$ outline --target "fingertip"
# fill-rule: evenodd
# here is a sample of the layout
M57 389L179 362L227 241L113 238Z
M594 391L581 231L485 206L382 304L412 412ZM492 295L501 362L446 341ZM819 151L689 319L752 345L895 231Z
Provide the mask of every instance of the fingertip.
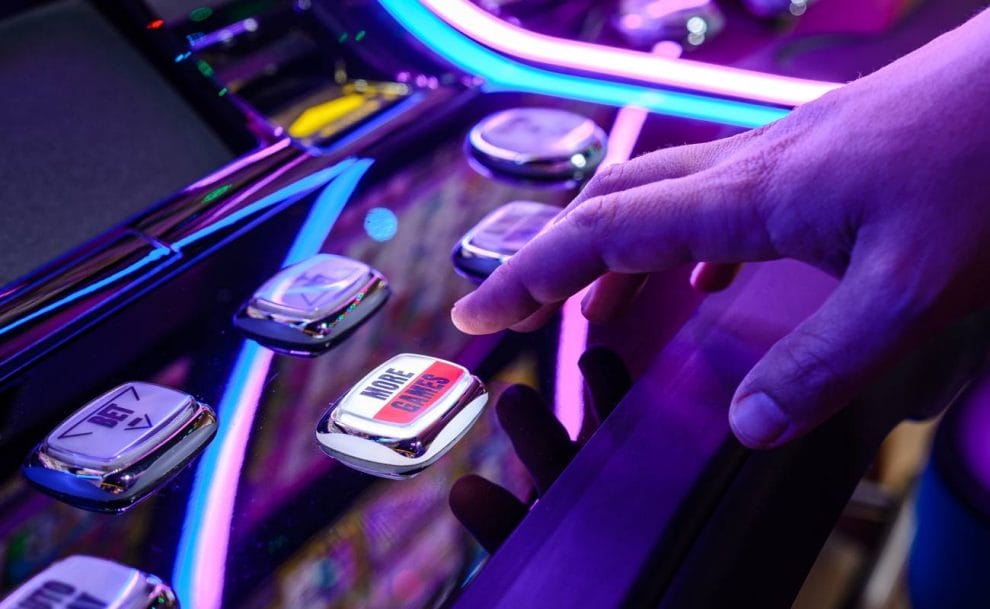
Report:
M774 447L782 443L791 425L790 418L777 402L765 393L758 391L746 395L734 401L729 410L729 423L734 434L745 446L755 449L765 449Z
M475 335L491 334L503 328L495 327L481 314L477 310L474 291L454 303L450 312L451 321L458 330L466 334Z

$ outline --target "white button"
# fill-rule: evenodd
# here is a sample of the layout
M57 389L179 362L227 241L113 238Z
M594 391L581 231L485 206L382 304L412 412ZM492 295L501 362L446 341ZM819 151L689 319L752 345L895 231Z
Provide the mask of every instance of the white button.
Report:
M168 437L195 415L198 404L187 394L167 388L142 382L134 382L117 387L82 407L55 429L46 439L46 453L74 466L109 471L126 467L138 462L147 454L153 451Z
M56 562L24 583L0 603L0 609L143 609L158 608L165 609L178 607L178 603L172 590L156 577L111 561L89 556L75 555Z
M162 485L203 449L216 433L216 418L212 409L180 391L144 382L133 382L116 387L83 406L54 429L31 453L22 468L26 478L40 489L78 507L98 511L113 512L123 510L137 502Z
M319 254L284 269L262 285L234 317L234 323L251 338L274 350L295 355L311 356L320 354L336 344L359 326L384 304L390 293L387 281L382 274L362 262L331 254Z
M263 285L255 294L255 306L261 310L289 315L296 314L300 320L317 320L334 311L354 297L363 283L367 281L371 273L370 267L364 263L344 257L327 254L321 254L284 269Z
M392 358L367 375L331 407L317 428L317 437L326 452L361 471L388 477L405 477L421 470L438 459L471 427L487 401L487 394L480 382L464 368L454 363L422 355L402 354Z
M486 216L460 240L452 255L455 266L460 272L473 279L480 280L486 277L518 251L538 234L552 220L561 212L561 208L531 201L515 201L503 205Z
M561 212L561 208L531 201L515 201L502 206L485 217L465 238L465 245L501 256L512 256L534 237L552 220Z

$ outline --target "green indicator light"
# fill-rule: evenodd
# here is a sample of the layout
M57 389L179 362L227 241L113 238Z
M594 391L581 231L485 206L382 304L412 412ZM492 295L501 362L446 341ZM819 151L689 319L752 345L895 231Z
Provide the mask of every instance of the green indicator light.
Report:
M214 76L214 71L210 65L206 61L202 60L198 60L197 65L198 68L201 73L204 76L208 78Z
M209 203L214 201L222 196L230 190L234 186L231 184L226 184L219 187L208 193L203 197L202 202L205 203Z
M222 96L221 97L227 94L228 90L226 87L224 87L218 92L218 96Z
M359 42L365 37L366 33L363 29L355 35L354 40L357 42Z
M341 43L345 43L348 38L348 33L344 32L346 33L342 33L337 40Z
M213 15L213 10L208 7L201 7L197 8L190 12L189 19L195 22L200 22L205 20L209 18Z

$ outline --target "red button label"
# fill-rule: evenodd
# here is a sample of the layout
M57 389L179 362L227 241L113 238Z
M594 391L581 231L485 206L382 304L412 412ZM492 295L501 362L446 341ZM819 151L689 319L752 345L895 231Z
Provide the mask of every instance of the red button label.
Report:
M449 391L463 374L461 369L445 362L434 362L407 385L373 416L375 420L403 425L409 424L422 416Z

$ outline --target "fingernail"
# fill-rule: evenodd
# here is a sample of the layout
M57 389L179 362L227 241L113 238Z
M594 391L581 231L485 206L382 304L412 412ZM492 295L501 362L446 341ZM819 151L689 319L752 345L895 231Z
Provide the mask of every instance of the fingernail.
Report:
M746 396L731 407L729 415L730 424L736 436L746 445L752 448L765 448L770 446L785 433L790 423L790 419L773 399L764 393L758 392Z

